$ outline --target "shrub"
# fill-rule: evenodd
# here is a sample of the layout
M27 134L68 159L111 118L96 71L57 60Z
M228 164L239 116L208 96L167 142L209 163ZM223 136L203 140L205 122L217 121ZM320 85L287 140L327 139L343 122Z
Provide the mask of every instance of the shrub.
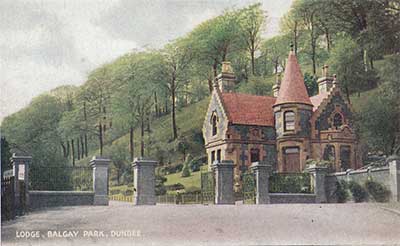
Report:
M120 193L120 190L118 189L110 189L110 195L115 195Z
M128 196L134 195L133 194L133 190L131 190L127 189L127 191L126 189L124 193L123 191L123 195Z
M359 184L353 181L352 180L349 184L349 188L352 194L353 198L355 202L362 202L367 200L368 196L368 194L364 187L363 187Z
M185 193L200 193L201 191L201 189L199 187L191 186L185 189Z
M171 191L180 190L185 189L184 185L181 184L181 183L177 183L172 185L167 185L166 188L166 190Z
M365 186L369 194L372 196L375 201L380 202L386 202L389 200L389 196L390 192L385 186L379 183L372 180L367 180L365 184Z
M339 203L345 203L347 200L349 196L348 189L347 191L348 186L346 181L342 180L336 182L336 189L335 194Z
M167 180L168 179L164 177L159 175L156 175L155 178L155 191L156 195L162 195L166 194L167 189L166 188L164 184Z
M182 171L181 177L188 177L190 176L190 172L189 165L187 164L185 164Z

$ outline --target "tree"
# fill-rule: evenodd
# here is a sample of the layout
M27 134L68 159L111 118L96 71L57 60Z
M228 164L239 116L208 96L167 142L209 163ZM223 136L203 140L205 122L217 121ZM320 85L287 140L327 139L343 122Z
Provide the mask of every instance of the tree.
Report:
M239 16L240 14L239 20L241 31L242 38L245 44L245 46L250 55L251 63L251 67L252 75L254 76L256 75L255 62L255 53L258 49L261 41L261 33L264 27L265 21L267 17L266 13L262 9L261 3L257 3L249 6L239 11Z
M1 175L3 176L4 171L5 171L11 168L10 158L12 157L11 150L9 144L5 138L3 137L1 137Z
M345 92L349 101L350 99L350 93L356 92L360 92L368 88L372 88L376 84L377 80L377 75L372 71L366 72L362 60L359 59L359 55L360 49L358 45L349 37L344 36L339 40L336 41L336 44L331 53L328 63L330 64L332 69L337 75L338 80Z
M244 43L240 36L240 29L238 12L232 11L228 11L223 14L212 19L206 21L197 26L192 32L190 32L187 38L187 44L193 52L194 64L203 71L200 72L208 75L207 78L209 90L212 91L214 79L218 76L218 69L222 62L227 60L229 53L244 49Z
M290 41L287 35L280 35L275 37L274 37L267 40L262 44L262 52L261 56L268 60L273 66L274 73L281 72L279 71L285 67L285 59L287 58L289 47ZM266 62L265 65L267 64Z
M186 159L185 160L181 175L183 177L189 177L191 175L190 172L190 163L192 160L192 159L191 155L187 155Z
M171 100L171 116L172 126L173 140L177 139L178 135L177 125L176 120L176 103L177 93L180 88L187 82L187 72L191 62L193 55L189 46L185 45L186 39L180 39L172 43L167 45L161 52L163 61L163 74L165 74L164 84L163 84L165 88L169 91Z

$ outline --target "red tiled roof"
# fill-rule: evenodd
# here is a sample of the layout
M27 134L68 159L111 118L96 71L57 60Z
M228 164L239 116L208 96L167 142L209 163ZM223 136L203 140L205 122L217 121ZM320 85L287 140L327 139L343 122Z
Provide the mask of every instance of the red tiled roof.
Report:
M314 96L310 97L311 102L313 105L313 111L316 111L317 110L319 106L325 98L327 98L329 94L325 92L326 93L321 93Z
M274 126L274 119L273 106L275 102L276 98L268 96L260 96L244 94L236 93L221 93L222 101L230 122L234 124L254 125L263 126Z
M300 103L312 105L309 97L304 83L304 79L299 65L296 57L293 51L290 51L283 79L275 105L286 103Z

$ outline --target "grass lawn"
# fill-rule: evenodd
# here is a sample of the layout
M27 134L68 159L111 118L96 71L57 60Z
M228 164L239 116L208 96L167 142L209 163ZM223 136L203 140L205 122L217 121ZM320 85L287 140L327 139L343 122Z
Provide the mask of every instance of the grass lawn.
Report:
M200 171L194 172L191 173L191 176L187 177L181 177L181 172L167 175L165 176L167 179L165 185L172 185L178 183L180 183L186 187L184 188L195 187L200 188L201 178L201 172L207 171L208 168L207 165L204 165L200 167Z

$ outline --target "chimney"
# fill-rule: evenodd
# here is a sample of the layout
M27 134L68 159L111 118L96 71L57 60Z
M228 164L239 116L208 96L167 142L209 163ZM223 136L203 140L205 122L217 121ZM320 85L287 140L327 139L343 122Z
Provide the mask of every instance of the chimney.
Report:
M324 65L322 69L322 76L317 82L318 84L319 94L324 93L326 93L332 88L334 79L333 77L329 76L329 69L328 71L329 66L328 65Z
M231 62L226 62L222 62L222 69L221 74L218 75L216 79L219 86L220 91L223 92L232 92L235 86L235 84L236 78L230 63Z
M274 97L278 97L279 93L280 86L281 84L281 73L276 73L276 79L275 84L272 88Z

